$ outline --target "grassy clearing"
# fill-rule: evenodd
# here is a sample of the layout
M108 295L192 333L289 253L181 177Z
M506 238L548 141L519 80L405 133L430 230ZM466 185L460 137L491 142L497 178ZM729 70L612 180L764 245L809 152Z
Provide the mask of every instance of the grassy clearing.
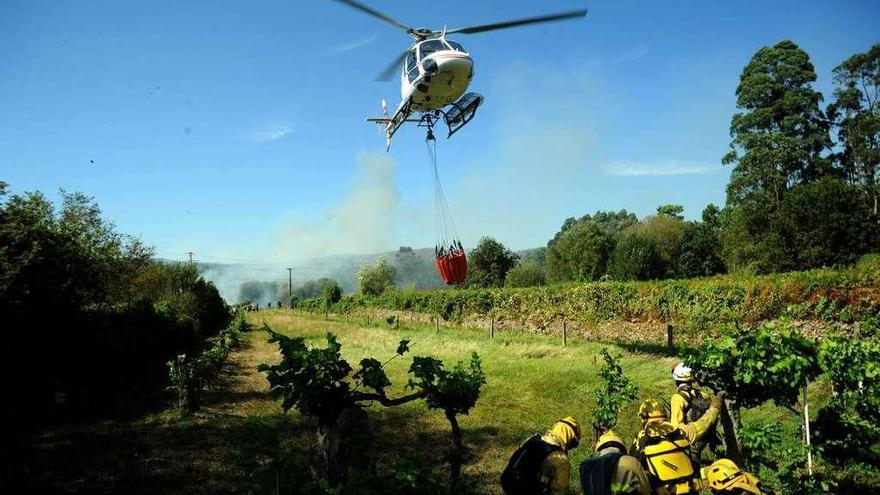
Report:
M302 466L314 441L314 424L295 413L281 414L280 405L267 395L268 385L263 374L256 372L258 363L274 363L280 358L275 345L266 343L267 333L254 331L246 335L242 348L231 352L217 387L205 394L203 411L182 420L168 409L131 421L110 421L51 428L31 440L18 458L27 477L21 483L29 492L96 493L297 493L291 466ZM574 414L588 433L602 345L573 338L565 349L558 338L524 333L499 333L493 341L484 332L443 327L438 335L431 326L402 325L400 330L306 317L279 310L249 314L249 321L258 328L264 321L281 334L305 336L311 343L323 346L326 331L337 334L346 358L354 365L368 355L382 360L393 355L400 338L412 339L411 355L433 355L450 365L467 358L473 350L479 353L488 379L480 399L470 415L459 418L470 454L462 475L489 493L500 493L497 480L511 452L523 439L561 417ZM449 427L442 415L418 402L391 409L374 406L369 412L376 441L373 454L381 463L398 456L419 455L439 473L446 473L442 457L449 443ZM674 390L668 376L675 359L630 352L611 346L622 358L625 373L639 386L639 398L669 397ZM797 424L791 413L769 405L747 413L744 421L783 422L789 437L795 440ZM388 396L403 394L410 355L390 361L386 369L393 384ZM621 415L618 430L629 441L637 430L637 403L632 403ZM573 452L573 464L589 455L589 440ZM828 392L818 385L812 393L817 399Z
M497 334L492 341L485 332L443 327L438 335L431 326L403 325L400 330L305 318L276 310L255 315L251 323L260 324L264 321L277 331L289 335L305 336L313 345L324 346L324 334L329 331L338 336L345 358L354 364L369 355L381 360L392 355L400 338L412 339L411 354L430 355L443 359L448 365L467 358L473 350L479 353L488 379L480 399L471 414L460 419L464 434L464 440L471 453L464 470L465 476L473 479L493 493L499 491L495 484L510 454L523 439L561 417L573 414L583 425L586 434L594 405L593 392L599 385L598 370L602 362L600 351L604 345L572 339L567 347L562 347L559 338L520 333ZM379 451L385 453L427 452L439 466L441 453L446 447L448 425L440 413L430 411L420 402L389 410L376 405L370 412L380 444ZM626 373L639 387L639 398L660 397L668 399L674 391L668 373L677 360L648 354L631 353L611 345L612 352L623 355L621 363ZM788 435L796 435L797 421L790 412L768 405L746 413L745 422L782 422ZM390 362L386 369L393 384L389 396L403 395L410 358L406 357ZM633 402L622 412L617 430L627 439L631 439L639 426L637 416L638 402ZM572 453L575 464L590 454L586 440L584 446ZM811 392L818 400L828 392L820 384Z

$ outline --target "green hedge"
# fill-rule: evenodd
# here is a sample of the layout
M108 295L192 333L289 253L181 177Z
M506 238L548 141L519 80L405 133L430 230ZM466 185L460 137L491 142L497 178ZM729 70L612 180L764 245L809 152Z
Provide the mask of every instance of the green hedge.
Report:
M823 269L758 276L730 275L696 279L641 282L624 282L610 281L525 288L441 290L432 291L404 290L390 291L378 296L353 295L344 298L329 309L335 312L345 312L361 308L376 308L427 313L440 316L446 320L458 321L467 316L490 316L501 319L539 325L566 319L587 322L614 320L641 321L672 321L691 328L701 329L713 324L736 322L756 322L785 316L798 319L851 322L877 314L880 310L880 255L867 255L854 266L841 269ZM327 310L322 299L301 300L297 306L307 309Z

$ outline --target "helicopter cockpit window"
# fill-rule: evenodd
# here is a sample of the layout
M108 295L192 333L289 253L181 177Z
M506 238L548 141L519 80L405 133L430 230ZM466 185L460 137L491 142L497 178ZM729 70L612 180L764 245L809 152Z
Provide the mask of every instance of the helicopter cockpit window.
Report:
M464 48L458 43L454 41L448 40L446 40L446 42L451 48L453 50L461 52L465 52Z
M439 40L428 40L419 45L420 55L420 59L423 59L433 53L437 51L447 50L446 46Z
M416 61L416 49L414 48L407 54L406 61L407 80L411 82L418 77L419 73L418 67Z

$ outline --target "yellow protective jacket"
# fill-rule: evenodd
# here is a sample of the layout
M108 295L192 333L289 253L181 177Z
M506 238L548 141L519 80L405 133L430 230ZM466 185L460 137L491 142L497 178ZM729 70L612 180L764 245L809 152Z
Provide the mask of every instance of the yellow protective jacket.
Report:
M572 429L556 424L541 437L542 441L550 444L559 446L561 450L552 452L545 458L540 467L540 478L541 484L548 487L550 495L566 495L570 494L571 465L566 450L566 446L572 443Z
M687 444L691 444L701 438L714 424L720 412L718 404L713 404L702 417L692 423L686 424L673 425L670 421L647 421L643 428L638 434L633 443L632 452L645 463L644 449L658 438L684 440ZM679 493L674 485L655 486L654 494L661 495ZM695 477L699 479L699 466L693 466ZM697 488L689 493L698 493Z
M698 389L690 387L688 383L688 385L679 386L677 392L670 398L670 417L669 422L675 425L686 424L688 421L687 414L692 398L698 395L705 397L705 395ZM686 395L688 398L683 397Z
M651 495L651 489L647 476L638 459L629 455L624 454L619 458L617 466L610 479L611 491L611 495ZM612 453L618 453L621 451L617 447L611 446L596 453L600 456Z

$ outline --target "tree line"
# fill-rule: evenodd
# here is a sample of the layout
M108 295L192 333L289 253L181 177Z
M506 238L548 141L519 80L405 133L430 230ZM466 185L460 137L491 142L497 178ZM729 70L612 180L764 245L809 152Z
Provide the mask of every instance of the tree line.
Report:
M731 148L721 161L732 168L723 208L709 203L698 221L686 221L680 205L660 205L655 214L640 220L629 211L601 211L578 218L568 218L545 247L521 257L491 238L484 238L470 254L467 287L530 286L562 282L606 279L639 280L698 277L730 272L758 274L851 264L865 253L877 251L880 238L880 105L880 43L845 60L833 70L834 90L832 101L823 108L824 96L813 87L817 76L807 53L792 41L786 40L758 50L742 71L736 93L738 112L730 119Z
M0 181L0 313L3 322L0 343L0 373L8 378L4 401L0 404L5 438L17 438L48 421L99 415L127 414L160 401L167 378L166 362L178 354L198 351L207 337L214 335L229 321L229 311L214 285L201 278L193 265L160 263L154 259L153 250L138 239L117 232L115 226L104 218L92 199L77 193L63 193L58 207L39 192L6 195L6 184Z

